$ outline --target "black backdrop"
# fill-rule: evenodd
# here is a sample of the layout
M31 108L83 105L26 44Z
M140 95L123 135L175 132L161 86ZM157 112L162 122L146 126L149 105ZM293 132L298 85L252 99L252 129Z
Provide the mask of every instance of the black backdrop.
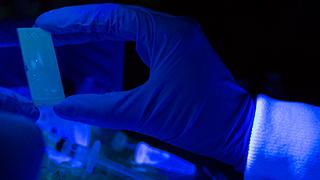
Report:
M318 62L320 58L319 34L320 30L320 4L316 1L290 0L272 0L250 1L225 0L215 1L196 1L190 2L174 0L174 1L165 0L157 3L151 3L154 1L135 1L139 4L146 4L150 7L171 13L171 14L192 16L198 20L213 46L218 52L224 62L234 75L239 82L253 94L261 93L265 93L271 96L287 100L302 101L316 105L320 105L319 87L320 78Z

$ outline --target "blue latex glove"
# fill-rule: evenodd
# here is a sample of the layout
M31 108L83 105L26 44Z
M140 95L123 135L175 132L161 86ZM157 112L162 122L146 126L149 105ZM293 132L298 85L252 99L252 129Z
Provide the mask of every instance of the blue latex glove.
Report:
M32 120L38 119L39 115L38 109L32 105L32 102L23 97L16 94L8 89L0 88L0 179L37 179L38 177L43 154L44 154L44 144L40 130Z
M71 96L60 104L54 107L56 113L64 118L83 122L107 128L131 130L155 137L164 141L198 154L214 158L234 166L239 170L243 170L246 160L255 107L254 101L248 93L235 82L231 74L222 63L196 22L188 18L170 16L138 7L109 4L69 7L51 11L40 16L36 21L36 25L52 32L57 40L67 43L75 43L111 39L130 41L136 41L136 49L142 60L151 70L149 80L141 86L129 91L115 92L99 95L92 94Z
M28 118L34 121L38 119L40 114L38 109L33 105L32 101L31 101L24 97L19 95L12 91L7 89L3 88L0 87L0 113L10 113L23 116L23 117Z

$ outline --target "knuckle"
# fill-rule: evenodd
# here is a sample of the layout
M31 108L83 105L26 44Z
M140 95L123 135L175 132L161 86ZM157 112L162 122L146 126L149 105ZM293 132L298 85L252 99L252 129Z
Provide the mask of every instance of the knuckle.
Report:
M190 17L182 17L185 24L185 28L189 29L190 30L198 30L200 29L200 25L198 21L194 18Z
M195 19L191 17L180 17L181 25L181 32L183 32L184 36L189 37L193 37L199 35L200 32L202 32L201 27L198 21Z

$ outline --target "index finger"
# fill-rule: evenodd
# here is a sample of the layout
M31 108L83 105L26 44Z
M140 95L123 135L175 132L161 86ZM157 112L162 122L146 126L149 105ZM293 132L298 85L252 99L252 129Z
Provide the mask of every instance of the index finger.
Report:
M101 40L112 40L133 41L137 40L139 35L145 36L149 34L150 28L150 23L152 21L148 15L149 12L145 9L137 7L128 6L112 4L98 4L96 5L72 6L50 11L42 15L36 20L35 25L49 31L58 38L60 42L69 43L76 43Z

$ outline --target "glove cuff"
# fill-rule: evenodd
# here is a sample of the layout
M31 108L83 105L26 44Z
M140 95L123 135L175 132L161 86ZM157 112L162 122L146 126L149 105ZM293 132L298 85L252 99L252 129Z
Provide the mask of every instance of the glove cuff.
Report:
M276 100L264 95L259 95L257 98L256 111L250 140L249 149L245 174L245 179L259 179L263 178L272 179L320 179L320 172L319 174L320 167L320 108L302 103L287 102Z

